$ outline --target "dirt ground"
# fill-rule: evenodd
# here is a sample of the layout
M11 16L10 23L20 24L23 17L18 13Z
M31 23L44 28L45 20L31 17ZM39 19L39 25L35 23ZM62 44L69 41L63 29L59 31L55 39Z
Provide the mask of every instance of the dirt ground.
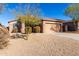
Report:
M0 50L0 55L3 56L1 55L6 56L70 56L74 55L72 56L79 55L79 41L77 40L73 40L69 38L59 37L61 36L56 36L53 34L31 34L30 33L29 38L28 40L18 39L10 39L10 41L8 47L5 48Z

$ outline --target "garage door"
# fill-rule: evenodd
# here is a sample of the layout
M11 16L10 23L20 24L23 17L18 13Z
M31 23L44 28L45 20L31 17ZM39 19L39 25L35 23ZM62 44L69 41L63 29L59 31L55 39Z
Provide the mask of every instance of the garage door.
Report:
M52 30L53 27L52 26L54 25L50 24L45 24L44 27L44 32L46 33L50 33L54 32L56 31Z

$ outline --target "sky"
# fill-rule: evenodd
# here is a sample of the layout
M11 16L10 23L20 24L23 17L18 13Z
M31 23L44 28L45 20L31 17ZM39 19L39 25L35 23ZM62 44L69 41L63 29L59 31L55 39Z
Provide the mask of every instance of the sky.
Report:
M65 20L70 20L71 18L67 16L64 15L65 9L70 5L67 3L40 3L39 6L40 4L40 8L42 12L43 16L43 18L51 18ZM16 4L12 3L9 4L7 4L9 5L5 7L6 9L7 10L5 10L1 13L0 14L0 21L3 25L8 26L8 21L13 20L15 20L15 16L8 11L7 9L8 9L12 10L10 9L15 9L17 5L18 6L17 2ZM24 7L24 4L23 5ZM24 9L24 8L23 7L23 9ZM17 11L18 13L18 10ZM24 11L23 10L23 12L24 12Z

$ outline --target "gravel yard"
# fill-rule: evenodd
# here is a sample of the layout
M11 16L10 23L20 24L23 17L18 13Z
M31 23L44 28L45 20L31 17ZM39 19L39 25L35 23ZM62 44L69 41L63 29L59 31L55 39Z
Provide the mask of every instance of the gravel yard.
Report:
M63 55L61 56L65 55L68 56L66 55L71 55L69 56L73 55L76 56L74 55L79 55L79 41L77 40L73 40L70 38L66 38L59 36L57 36L53 34L31 34L30 33L29 38L28 40L18 39L10 39L10 41L8 47L5 48L0 50L0 55L11 56L55 56L59 55L57 56L61 55L59 56Z

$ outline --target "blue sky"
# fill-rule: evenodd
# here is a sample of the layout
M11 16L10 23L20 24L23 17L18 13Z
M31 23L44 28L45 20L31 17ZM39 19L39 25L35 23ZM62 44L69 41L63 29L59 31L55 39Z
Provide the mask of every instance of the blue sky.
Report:
M64 15L64 12L66 8L67 8L69 4L67 3L50 3L52 4L48 3L41 3L40 6L40 8L42 12L44 17L47 18L52 18L66 20L70 20L72 18L68 18L70 17ZM11 14L11 13L6 10L4 12L0 14L0 21L3 25L8 26L8 21L13 20L15 20L15 16ZM8 4L8 7L5 7L9 9L13 9L19 4L15 4L11 3L13 4ZM24 7L24 4L23 5Z

